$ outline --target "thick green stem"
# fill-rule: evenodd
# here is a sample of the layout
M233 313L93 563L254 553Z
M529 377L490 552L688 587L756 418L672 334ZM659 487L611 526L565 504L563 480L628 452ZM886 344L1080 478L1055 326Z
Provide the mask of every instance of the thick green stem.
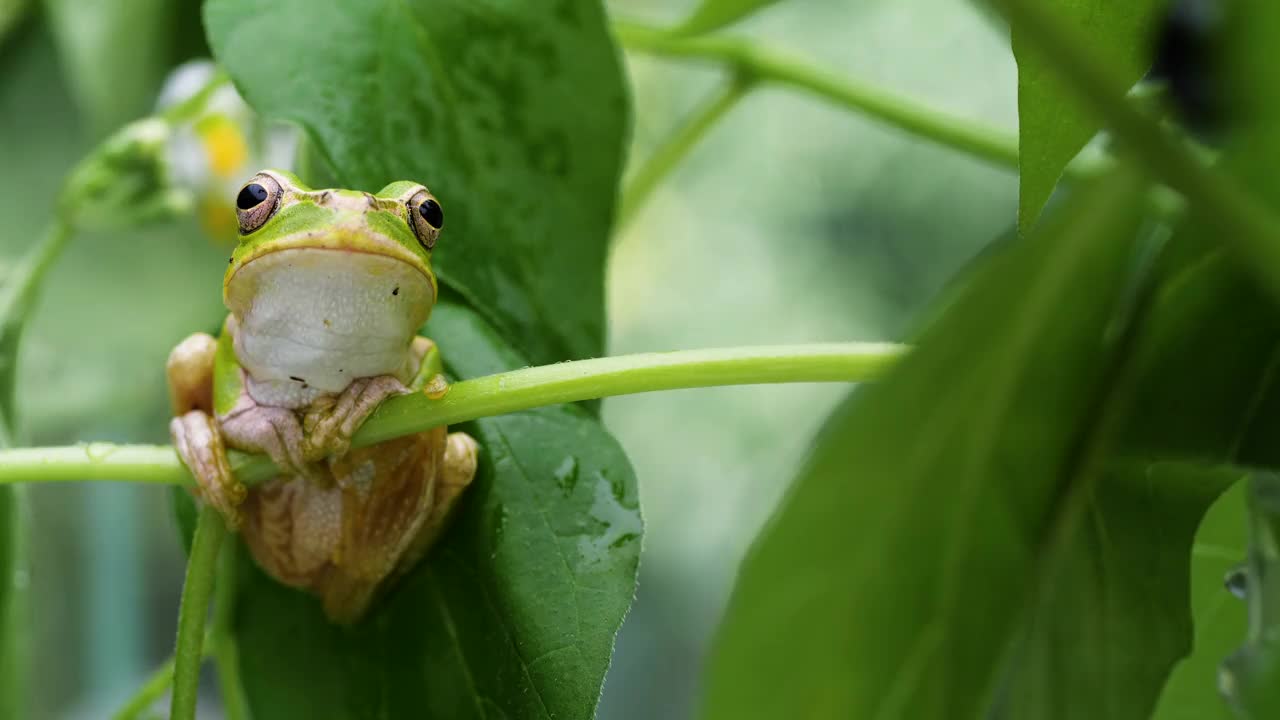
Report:
M703 59L727 65L740 75L806 91L841 106L855 110L913 134L1001 166L1016 170L1018 166L1018 140L1015 133L946 114L880 88L835 74L757 42L721 35L682 37L663 30L625 22L614 22L614 32L627 50L671 57ZM1069 169L1073 174L1080 168Z
M190 481L190 477L182 478L183 472L172 447L168 445L119 445L111 443L84 443L72 446L0 449L0 484L10 482L124 481L171 485Z
M442 398L433 399L421 393L389 399L360 429L352 442L357 448L431 428L544 406L634 393L714 386L803 382L861 382L875 379L905 353L905 346L882 343L835 343L786 346L769 346L637 354L553 364L507 372L455 383ZM0 449L0 483L84 480L88 478L171 484L191 483L191 478L169 446L93 443L69 447ZM231 461L239 480L249 485L274 476L275 466L265 457L232 452Z
M618 218L618 227L624 227L631 221L661 180L665 178L720 119L728 113L750 90L754 84L751 78L736 74L729 82L704 104L695 109L689 118L668 138L648 158L635 172L623 192Z
M1063 82L1081 99L1143 165L1187 199L1189 205L1219 230L1216 234L1241 257L1276 298L1280 298L1280 220L1250 190L1230 176L1207 167L1186 146L1174 140L1161 126L1126 100L1127 87L1119 81L1106 61L1090 50L1091 45L1081 31L1061 19L1043 3L1032 0L988 0L1047 57L1052 58Z
M223 520L213 508L206 506L200 510L189 556L179 615L178 630L174 656L175 663L170 720L195 720L200 670L203 653L204 628L213 586L219 550L227 533Z
M855 382L873 379L901 356L904 347L885 343L836 343L789 346L768 346L636 354L554 364L501 373L454 384L443 398L435 399L420 394L394 398L383 404L357 433L352 445L369 445L430 428L549 405L644 392L714 386L796 382Z

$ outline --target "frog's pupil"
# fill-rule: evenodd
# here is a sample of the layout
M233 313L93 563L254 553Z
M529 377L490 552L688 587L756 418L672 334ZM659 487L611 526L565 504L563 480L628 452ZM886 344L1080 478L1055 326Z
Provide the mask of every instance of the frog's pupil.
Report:
M443 225L443 211L440 205L434 199L426 199L419 207L419 213L424 220L435 229L441 229Z
M241 210L248 210L260 204L268 198L268 191L261 185L257 183L251 183L243 188L237 196L237 207Z

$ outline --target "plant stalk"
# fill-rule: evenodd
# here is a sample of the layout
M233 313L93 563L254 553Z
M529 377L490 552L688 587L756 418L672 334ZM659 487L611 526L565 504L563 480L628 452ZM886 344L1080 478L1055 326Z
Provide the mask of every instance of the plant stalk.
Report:
M715 386L804 382L862 382L876 379L907 352L904 346L885 343L833 343L646 353L567 362L517 370L454 383L440 399L417 393L389 399L364 423L353 440L353 447L365 446L436 427L545 406L636 393ZM95 480L130 481L166 484L190 484L192 479L170 446L92 443L66 447L0 449L0 483ZM232 452L229 459L238 479L249 486L275 476L275 466L264 456Z
M170 720L195 720L200 670L203 654L204 628L214 582L218 553L227 532L224 522L216 510L209 506L203 506L200 510L188 561L180 608L174 658L173 693L171 701Z
M619 229L627 226L644 205L655 188L724 116L738 104L741 99L747 95L754 85L753 79L736 74L728 83L706 102L694 110L690 117L673 132L646 160L633 174L623 192L617 222Z
M838 105L870 116L889 125L1002 167L1018 170L1018 140L1016 133L947 114L870 84L838 75L758 42L722 35L683 37L664 30L628 22L618 21L613 24L615 34L625 49L666 57L702 59L728 65L739 75L805 91ZM1074 164L1068 171L1073 176L1094 171L1091 167Z

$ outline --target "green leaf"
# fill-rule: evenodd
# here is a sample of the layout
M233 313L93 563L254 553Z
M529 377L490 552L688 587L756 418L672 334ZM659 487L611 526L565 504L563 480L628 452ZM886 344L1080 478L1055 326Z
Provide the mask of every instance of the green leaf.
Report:
M99 0L90 4L72 0L44 0L44 6L73 96L97 134L106 132L125 122L141 116L151 105L169 64L172 22L181 4L158 0Z
M1099 123L1081 107L1057 76L1052 60L1043 56L1014 26L1011 30L1013 51L1018 64L1018 87L1020 195L1018 224L1023 234L1035 223L1068 163L1099 130ZM1136 81L1150 63L1150 40L1153 21L1166 4L1161 0L1045 0L1063 18L1079 25L1094 42L1094 50L1110 60L1114 72L1126 82Z
M704 0L684 22L679 25L675 32L690 35L701 34L716 30L737 22L754 13L768 6L775 4L780 0Z
M1250 537L1245 586L1248 603L1248 624L1243 645L1223 662L1218 682L1225 697L1239 717L1260 720L1280 717L1280 476L1266 471L1250 474L1248 486L1249 531Z
M359 625L347 631L326 623L315 599L272 582L246 560L234 622L247 694L255 717L283 720L290 718L592 718L617 629L634 595L641 527L634 475L621 449L596 418L570 405L481 420L462 427L482 444L482 466L451 527L423 562ZM473 312L445 304L426 329L440 341L450 373L470 378L525 365Z
M212 48L249 103L259 112L303 126L345 185L372 191L397 178L427 183L441 199L448 220L434 261L443 282L457 291L535 364L603 353L603 269L628 123L628 104L617 56L598 0L565 0L551 7L543 3L462 3L437 0L310 2L306 0L207 0L204 11Z
M946 311L923 333L914 352L878 384L860 388L832 417L785 501L744 562L709 667L705 717L972 718L982 712L996 686L1003 654L1018 629L1017 621L1080 508L1121 410L1111 398L1125 365L1126 315L1133 301L1137 182L1117 178L1083 193L1031 239L1010 244L986 264Z
M1238 647L1245 630L1245 602L1231 595L1223 584L1227 572L1242 562L1246 553L1245 483L1241 483L1222 496L1209 511L1196 535L1191 558L1191 599L1194 628L1193 651L1175 669L1168 679L1153 717L1157 720L1228 720L1233 717L1217 688L1218 669L1223 660Z
M1200 466L1156 464L1111 470L1101 478L1084 517L1060 561L1047 570L1046 585L1009 660L992 718L1035 718L1043 720L1126 720L1149 717L1174 664L1191 651L1192 633L1189 590L1193 536L1206 510L1224 489L1242 477L1239 471L1227 468L1210 473ZM1214 675L1197 679L1211 690ZM1220 575L1215 587L1223 588Z
M1275 625L1280 617L1280 588L1275 584L1280 561L1276 549L1280 531L1280 479L1273 473L1257 473L1250 478L1248 493L1248 595L1246 628L1236 627L1236 650L1221 663L1217 679L1237 718L1272 718L1280 711L1280 633ZM1280 119L1280 91L1271 80L1274 41L1280 30L1280 6L1264 0L1243 0L1225 6L1228 21L1221 41L1229 63L1220 79L1233 103L1231 142L1222 164L1243 179L1246 188L1274 205L1280 192L1273 170L1280 155L1280 135L1276 124ZM1280 403L1275 392L1257 404L1256 417L1272 423L1259 429L1250 448L1264 460L1257 464L1277 468L1275 434L1280 423ZM1280 363L1280 343L1272 346L1268 357L1273 372ZM1227 324L1237 324L1233 316Z
M1245 473L1237 469L1205 470L1213 464L1232 463L1275 466L1280 456L1273 439L1280 430L1280 390L1276 369L1280 362L1280 319L1265 296L1225 254L1211 230L1193 225L1179 230L1163 253L1159 285L1149 305L1133 353L1137 376L1129 416L1116 453L1123 457L1100 488L1082 531L1076 535L1066 567L1057 569L1020 650L1011 662L1005 689L1007 717L1149 717L1172 665L1192 651L1192 609L1196 611L1196 656L1179 671L1173 692L1187 702L1159 704L1162 717L1202 717L1226 710L1216 692L1216 667L1225 655L1221 631L1214 637L1213 618L1227 630L1239 626L1221 582L1226 565L1243 559L1243 501L1219 509L1197 538L1198 551L1188 551L1197 522L1216 493ZM1147 457L1181 461L1181 466L1148 462ZM1063 702L1062 698L1089 698L1092 702ZM1187 706L1201 714L1185 715Z

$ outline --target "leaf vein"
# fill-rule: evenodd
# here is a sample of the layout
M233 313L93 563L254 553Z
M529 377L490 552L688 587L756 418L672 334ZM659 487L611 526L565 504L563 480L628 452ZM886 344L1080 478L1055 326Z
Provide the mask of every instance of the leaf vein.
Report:
M433 569L427 568L429 583L443 622L456 652L460 666L467 683L479 717L483 720L486 716L481 697L470 668L465 657L457 629L444 597L439 588L436 576Z

